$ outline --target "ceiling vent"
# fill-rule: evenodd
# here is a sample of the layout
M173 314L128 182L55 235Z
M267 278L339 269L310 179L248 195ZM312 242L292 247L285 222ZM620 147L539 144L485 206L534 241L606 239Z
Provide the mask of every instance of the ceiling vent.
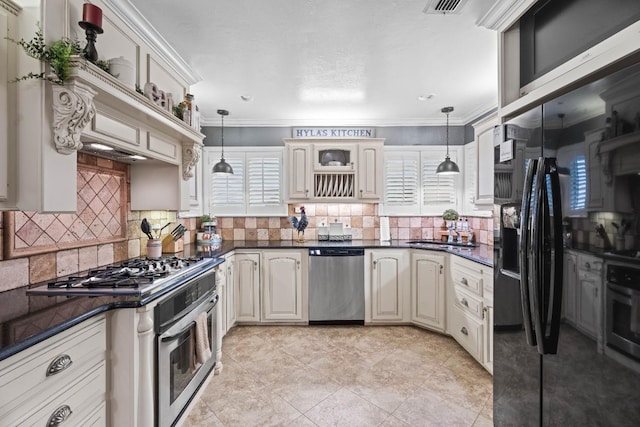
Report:
M423 13L428 14L460 14L464 6L467 2L467 0L430 0L426 6L423 10Z

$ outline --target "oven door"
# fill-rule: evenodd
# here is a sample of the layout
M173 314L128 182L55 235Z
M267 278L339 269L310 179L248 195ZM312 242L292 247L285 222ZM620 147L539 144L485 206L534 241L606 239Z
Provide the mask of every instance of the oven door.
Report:
M216 326L218 296L213 293L197 307L191 311L169 329L157 337L157 426L169 426L173 425L189 403L215 365L215 360L217 335ZM207 312L207 323L209 346L212 356L200 366L196 361L195 351L196 341L196 319L203 312Z
M607 285L607 310L606 333L607 345L615 348L633 357L640 361L640 332L640 323L632 327L632 309L634 299L640 302L640 293L632 289L609 283ZM635 309L640 310L640 306Z

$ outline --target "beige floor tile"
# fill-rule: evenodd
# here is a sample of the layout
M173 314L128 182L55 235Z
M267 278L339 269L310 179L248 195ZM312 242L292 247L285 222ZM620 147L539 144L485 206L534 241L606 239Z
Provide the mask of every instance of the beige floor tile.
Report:
M394 416L390 415L386 420L381 423L378 427L411 427L410 425L405 423Z
M480 415L481 416L478 416L473 425L473 427L493 427L493 422L492 420Z
M216 427L222 427L223 425L221 421L216 417L213 411L209 408L205 402L198 398L198 401L192 409L187 418L181 425L185 427L203 427L207 426Z
M349 386L353 385L358 374L370 367L370 362L361 358L359 354L349 354L341 351L337 351L322 356L316 359L311 363L307 365L336 382L344 386Z
M281 398L272 397L265 399L265 395L247 391L237 393L233 399L227 399L224 405L219 405L214 409L217 417L222 422L224 426L237 426L241 427L252 426L266 426L285 425L297 418L302 414Z
M383 422L389 415L389 413L370 403L353 393L343 388L333 394L310 410L305 413L305 416L319 426L341 426L356 427L361 426L366 427L375 426Z
M266 384L272 384L278 382L279 379L288 375L294 370L298 368L302 368L304 365L294 357L280 350L267 350L263 351L259 354L252 355L247 358L243 358L238 363L248 372L254 375Z
M375 367L358 373L353 385L346 387L351 391L368 401L385 410L390 413L394 411L410 396L417 390L419 384L404 376L399 376L392 372L379 369Z
M287 375L282 376L276 383L271 386L273 392L281 397L299 411L304 413L316 405L341 388L339 384L333 381L325 375L309 367L294 369Z
M476 373L470 374L465 371L454 371L447 367L443 366L436 370L422 382L422 387L437 394L442 398L460 405L465 408L473 410L477 413L481 411L487 402L487 398L492 392L492 382L488 373L487 378L479 377Z
M284 427L317 427L317 425L303 415L286 424L282 426Z
M461 406L441 398L437 393L420 388L416 392L405 401L393 414L396 417L408 424L414 426L471 426L477 417L477 413L473 411L466 409Z

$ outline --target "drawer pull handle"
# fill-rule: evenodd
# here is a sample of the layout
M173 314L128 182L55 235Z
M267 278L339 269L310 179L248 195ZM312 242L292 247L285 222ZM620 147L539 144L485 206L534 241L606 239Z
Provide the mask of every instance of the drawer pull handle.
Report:
M464 276L461 280L461 283L466 286L468 286L468 282L466 278Z
M54 358L54 359L49 365L46 372L47 377L55 375L63 371L71 366L73 362L70 356L66 354L61 354Z
M465 335L466 336L468 336L468 332L466 327L462 327L461 329L461 333Z
M68 419L72 414L71 408L67 405L62 405L53 412L49 419L47 423L47 427L56 427L60 425Z
M466 298L462 298L462 300L460 301L462 305L467 306L465 307L469 307L468 300L467 302Z

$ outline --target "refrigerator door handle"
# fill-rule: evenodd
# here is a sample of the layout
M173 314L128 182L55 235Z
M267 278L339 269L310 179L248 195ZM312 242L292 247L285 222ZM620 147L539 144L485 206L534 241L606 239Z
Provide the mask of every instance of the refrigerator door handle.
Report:
M544 337L543 354L556 354L558 346L563 292L563 256L564 252L562 236L562 212L560 182L555 158L547 158L545 169L550 178L551 190L551 200L553 212L553 270L551 280L553 287L550 291L551 315L551 322L548 335Z
M529 234L530 205L531 207L533 185L538 161L532 158L527 167L523 192L523 196L521 210L520 233L520 273L519 277L520 285L521 304L523 313L523 321L527 343L532 346L536 346L536 341L535 332L533 326L529 292L529 253L530 249Z
M544 346L545 330L543 326L544 316L542 311L544 306L540 301L543 297L541 290L544 279L544 211L543 204L547 202L545 197L546 193L545 158L541 157L537 162L536 172L534 184L531 218L530 238L529 267L530 277L528 288L534 329L539 353L544 355Z

